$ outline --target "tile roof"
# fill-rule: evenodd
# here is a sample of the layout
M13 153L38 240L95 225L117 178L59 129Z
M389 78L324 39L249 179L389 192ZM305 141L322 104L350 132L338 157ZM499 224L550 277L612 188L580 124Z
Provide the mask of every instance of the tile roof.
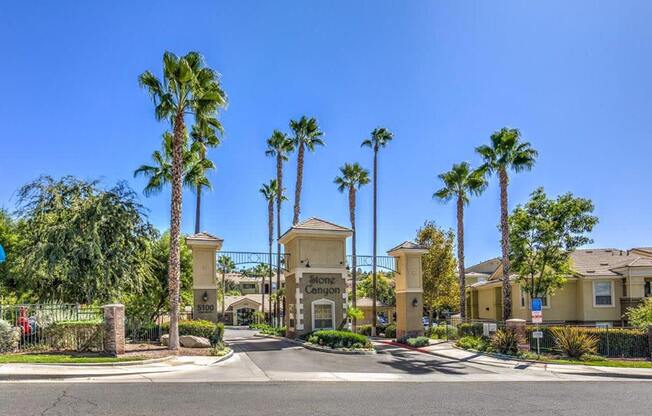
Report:
M626 251L614 248L606 248L604 249L584 249L576 250L571 254L572 268L575 272L585 276L616 276L619 275L611 270L622 266L640 257L639 255L634 255Z
M220 238L210 234L206 232L201 232L188 236L187 238L194 240L215 241L215 240L222 241L224 240Z
M262 303L262 294L247 294L249 295L235 296L225 296L225 309L227 309L234 304L243 300L247 299L254 302L258 304ZM269 307L268 296L265 296L265 303L263 306L265 312L269 312ZM218 298L218 309L222 308L221 307Z
M467 272L474 272L491 275L497 270L501 263L501 258L495 257L496 258L489 259L468 267L464 270Z
M352 231L351 229L346 227L342 226L314 217L313 217L290 227L293 229L321 230L334 231L343 231L348 232Z
M427 248L425 247L417 244L411 241L405 241L387 251L390 252L401 249L418 249L422 250Z
M367 297L361 297L356 299L356 306L359 307L372 307L372 299ZM392 307L395 305L390 305L377 300L377 304L376 302L377 307Z

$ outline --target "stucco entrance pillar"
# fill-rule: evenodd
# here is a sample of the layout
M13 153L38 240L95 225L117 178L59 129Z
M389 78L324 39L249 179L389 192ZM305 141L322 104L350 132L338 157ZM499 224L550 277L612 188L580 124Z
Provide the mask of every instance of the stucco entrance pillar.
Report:
M407 241L399 245L388 251L388 255L394 257L396 262L396 334L397 338L408 336L420 336L424 334L424 330L422 318L423 314L423 296L422 273L422 265L421 258L428 250L414 243Z
M209 320L214 322L218 322L218 294L216 278L216 253L222 248L223 240L207 233L202 232L186 238L186 243L192 251L193 259L193 319L200 319Z

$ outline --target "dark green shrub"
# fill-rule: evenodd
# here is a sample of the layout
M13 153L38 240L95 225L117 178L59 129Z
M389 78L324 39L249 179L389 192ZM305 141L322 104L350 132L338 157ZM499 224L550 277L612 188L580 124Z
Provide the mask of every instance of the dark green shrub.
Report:
M367 336L371 336L372 325L358 325L356 329L356 331L359 335L360 334ZM377 326L378 333L380 333L379 329Z
M494 350L503 354L516 355L518 352L519 339L518 335L515 331L511 330L503 329L499 329L493 336L491 339L491 346Z
M223 343L224 328L224 324L220 323L217 323L210 337L209 338L210 343L212 347L216 347L222 345Z
M360 349L364 348L368 349L372 347L370 342L366 336L346 331L328 330L320 330L312 333L308 338L308 342L322 346L326 346L334 349L349 348Z
M261 334L280 336L286 336L286 327L276 327L266 324L257 324L253 325L250 325L250 328L259 330Z
M487 343L485 339L481 337L475 336L464 336L459 339L456 343L457 346L464 349L469 349L481 351L485 351L487 348Z
M412 347L424 347L429 345L429 340L428 338L423 336L418 336L420 337L413 338L409 338L404 342L408 345Z
M387 338L395 338L396 336L396 325L394 324L390 324L386 326L384 332L384 337Z
M222 332L223 330L223 324L218 324L210 321L204 320L182 320L178 322L179 328L179 336L188 335L201 337L209 339L215 330L217 325L222 325ZM164 333L169 333L169 321L161 325L162 329Z
M568 357L577 359L585 355L592 355L596 353L599 340L597 336L591 334L576 327L562 327L558 328L553 328L550 330L554 338L557 349Z
M641 358L650 356L650 350L646 331L635 329L611 328L607 329L603 328L589 327L576 327L579 331L598 337L598 343L596 349L596 353L603 356L630 358ZM543 333L543 338L540 342L542 347L542 351L554 351L556 348L555 340L551 331L555 328L563 328L561 327L545 327L540 329ZM531 350L536 350L536 340L529 336ZM536 329L533 327L528 327L529 334Z
M461 323L458 327L459 338L469 336L479 337L483 336L483 323Z
M46 343L54 350L69 350L81 352L96 351L103 351L103 335L104 331L103 322L98 320L88 320L84 321L61 321L52 323L44 330Z
M432 326L429 336L434 339L456 339L458 335L457 328L451 325L442 325Z

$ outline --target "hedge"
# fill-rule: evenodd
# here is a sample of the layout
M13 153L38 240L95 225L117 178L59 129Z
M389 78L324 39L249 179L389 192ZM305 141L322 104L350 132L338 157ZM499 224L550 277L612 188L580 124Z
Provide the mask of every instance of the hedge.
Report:
M595 336L599 339L597 350L599 355L611 357L636 358L650 357L650 349L647 332L637 329L608 328L610 329L591 327L577 327L582 331ZM543 332L543 337L540 341L542 351L555 351L555 341L550 329L554 327L541 327L539 330ZM531 349L536 351L536 339L532 338L531 333L537 329L534 327L527 327Z
M286 327L275 327L267 324L260 323L256 324L251 324L249 329L255 329L259 330L263 334L279 336L286 336L287 331Z
M385 338L395 338L396 336L396 325L394 324L390 324L385 327L385 329L384 334Z
M456 339L458 335L457 328L451 325L438 325L431 328L429 333L429 337L435 339Z
M483 336L484 332L483 327L483 323L463 323L458 326L458 332L460 338L470 336L475 337L479 337Z
M308 338L308 342L322 346L326 346L335 349L349 348L354 349L369 349L372 347L370 342L366 336L348 331L326 330L320 330L312 333Z
M202 337L210 340L212 344L222 343L224 331L224 324L211 322L206 320L181 320L178 324L180 336L187 335ZM164 333L169 333L169 321L161 325L162 329Z
M82 321L64 321L54 322L44 329L44 335L45 343L55 350L70 350L80 352L99 351L103 351L103 339L104 329L102 320L86 320Z

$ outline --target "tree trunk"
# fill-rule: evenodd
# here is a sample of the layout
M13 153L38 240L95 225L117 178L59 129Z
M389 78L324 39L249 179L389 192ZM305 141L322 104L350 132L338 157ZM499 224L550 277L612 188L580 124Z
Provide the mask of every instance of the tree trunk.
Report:
M510 249L509 234L508 211L508 197L507 193L508 177L506 170L502 167L499 171L500 195L501 217L500 216L501 234L502 262L503 270L503 281L502 286L503 306L502 317L504 321L511 318L511 287L509 278L510 272L510 262L509 257Z
M460 316L463 321L466 316L465 280L465 270L464 247L464 226L463 222L464 208L464 203L461 193L457 200L457 246L458 262L460 293Z
M225 311L225 293L226 289L225 284L225 278L226 268L223 268L222 273L222 289L221 310L221 318L224 323Z
M195 234L199 233L200 231L200 223L201 201L201 193L202 189L201 185L197 185L196 190L196 203L195 224Z
M180 233L182 202L183 144L183 138L185 131L183 112L179 111L175 116L173 132L172 161L172 180L171 213L170 238L170 249L168 265L168 283L170 307L170 311L169 350L178 350L179 346L178 316L179 310L180 270Z
M355 187L351 186L349 189L349 201L350 219L352 230L352 307L357 308L357 296L356 292L357 284L356 280L357 276L356 244L356 229L355 218L356 196ZM355 334L357 328L357 317L352 317L352 329Z
M277 176L278 190L276 202L277 202L277 213L276 217L277 223L277 263L276 288L277 294L280 289L281 258L281 246L280 242L281 232L281 208L283 191L282 174L282 156L280 153L277 157ZM280 313L279 296L277 295L275 301L275 313L276 325L280 327Z
M299 222L300 208L300 203L302 188L302 184L304 161L304 156L305 150L304 143L300 142L297 155L297 173L295 191L295 199L294 208L293 225L295 225Z
M377 335L376 331L377 323L377 248L377 158L378 148L374 146L373 175L373 236L372 259L372 324L371 335L375 337Z
M273 271L272 260L272 247L273 243L274 213L274 199L272 198L268 204L268 235L269 257L269 284L268 303L269 323L272 323L272 282ZM264 299L263 302L264 305Z

